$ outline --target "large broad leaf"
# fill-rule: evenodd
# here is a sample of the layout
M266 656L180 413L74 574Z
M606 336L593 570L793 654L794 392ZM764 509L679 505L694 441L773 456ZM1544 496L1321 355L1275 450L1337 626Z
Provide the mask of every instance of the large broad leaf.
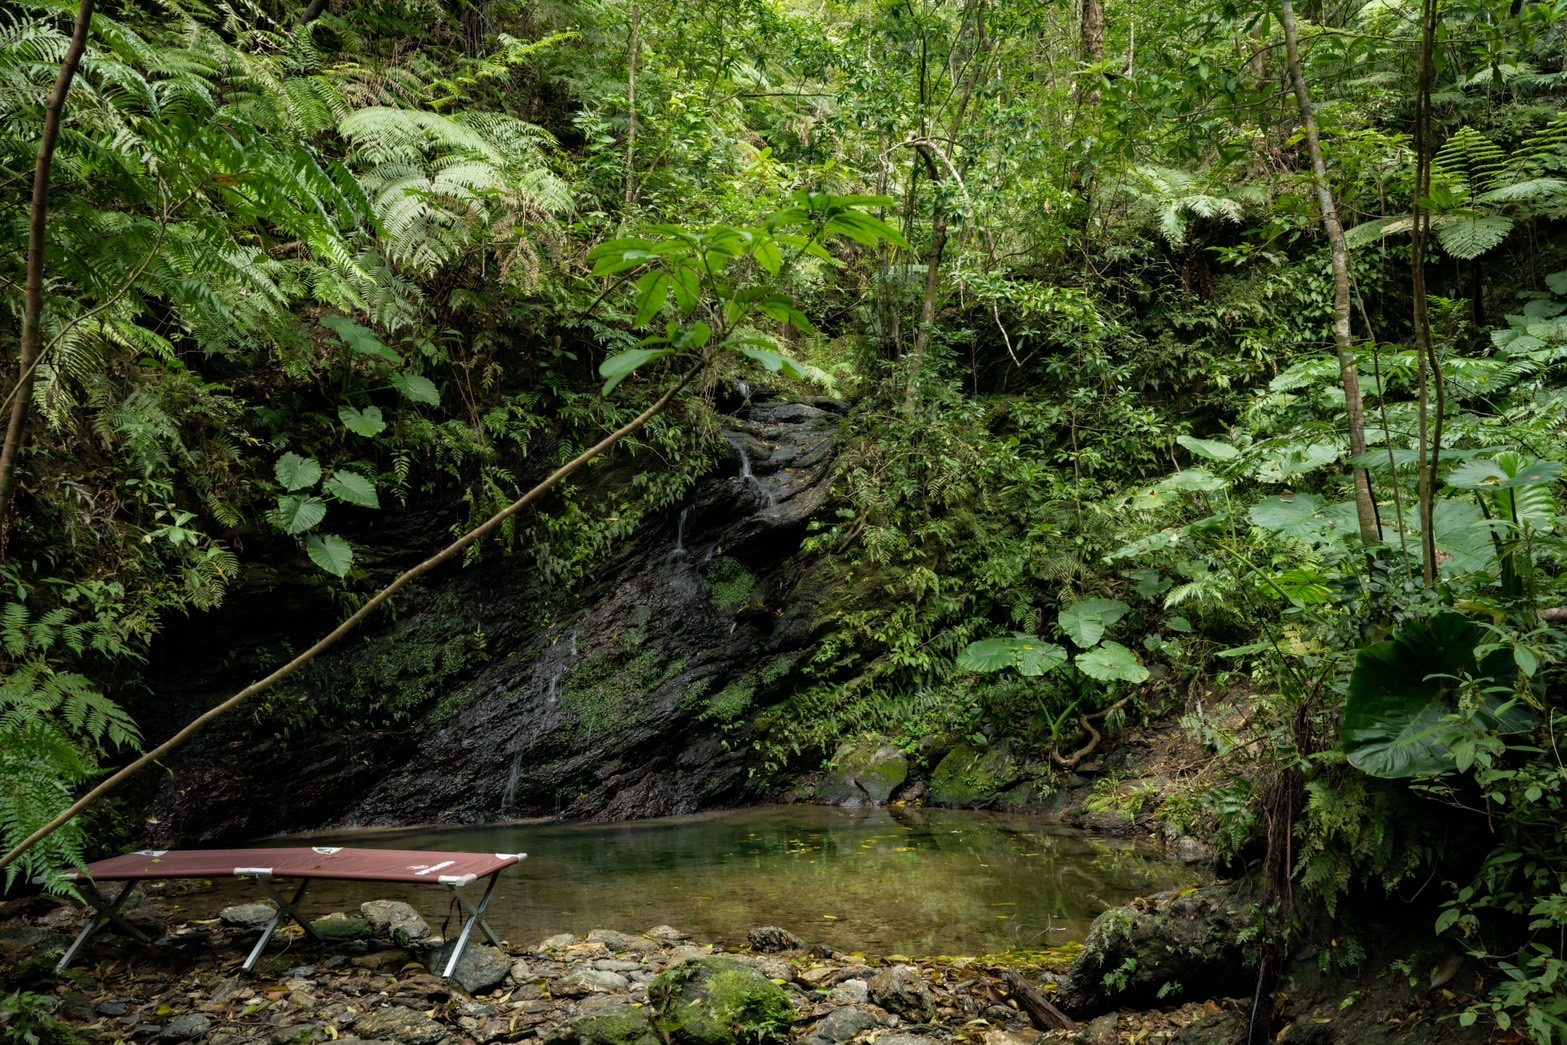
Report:
M601 364L599 370L600 376L606 379L603 389L603 394L607 395L622 381L642 365L670 354L671 349L631 349L608 358Z
M1253 525L1283 537L1302 539L1318 545L1328 545L1358 533L1358 519L1353 501L1329 505L1321 496L1306 494L1290 494L1265 498L1249 509L1248 516Z
M337 577L345 576L353 564L354 558L351 546L342 538L335 535L312 535L306 538L306 550L308 555L319 567Z
M1498 490L1549 483L1561 475L1564 466L1560 461L1538 460L1510 451L1488 459L1477 458L1465 461L1446 476L1448 486L1469 490Z
M1549 487L1544 485L1535 485L1501 490L1496 492L1494 499L1500 516L1519 530L1527 530L1537 534L1548 534L1553 530L1556 519L1555 503Z
M324 490L338 500L354 505L371 508L379 508L378 494L374 485L368 478L350 471L340 470L329 477L324 485Z
M1289 537L1308 536L1330 528L1332 523L1327 513L1329 507L1324 498L1314 494L1287 494L1265 498L1248 509L1248 517L1254 525L1279 535Z
M804 380L805 373L796 361L774 349L770 344L759 339L738 337L727 340L724 345L734 351L751 359L772 373L782 373L798 380Z
M759 235L753 250L753 255L761 266L771 275L775 276L779 273L782 263L782 254L777 242L768 235Z
M1474 652L1483 635L1479 627L1460 614L1444 611L1430 618L1407 622L1390 640L1360 649L1349 683L1343 719L1342 745L1349 762L1367 774L1388 779L1433 777L1456 767L1450 748L1463 731L1443 719L1457 710L1458 678L1479 679L1481 686L1506 686L1513 675L1512 659L1506 650L1497 650L1478 663ZM1493 694L1481 697L1480 725L1497 731L1514 732L1529 728L1533 718L1526 712L1515 708L1500 716L1488 710L1503 703Z
M372 437L385 430L387 426L379 407L372 405L361 410L349 405L339 406L339 416L344 426L357 435Z
M1228 481L1202 468L1190 468L1173 473L1157 485L1163 489L1183 491L1201 491L1206 492L1224 489L1229 485Z
M1493 537L1498 525L1496 521L1487 518L1479 506L1469 499L1443 498L1433 508L1433 519L1438 557L1438 571L1444 577L1484 571L1490 568L1495 559L1496 553ZM1410 537L1408 544L1412 555L1419 557L1421 549L1418 537L1421 531L1417 509L1411 506L1405 512L1406 526ZM1389 541L1396 541L1396 535L1389 535Z
M1341 449L1333 444L1320 442L1308 444L1291 444L1278 449L1261 463L1256 472L1258 478L1266 482L1282 482L1298 475L1307 473L1335 463L1341 455Z
M1067 655L1062 647L1023 633L1016 633L1011 637L982 640L971 644L958 655L957 666L965 670L989 673L1014 668L1025 676L1036 677L1044 674L1065 662Z
M1130 606L1117 600L1094 598L1079 601L1061 610L1058 621L1060 626L1076 645L1085 648L1099 642L1108 626L1114 623L1127 613Z
M326 502L317 497L298 494L291 494L280 499L273 515L274 519L286 534L296 535L311 529L324 519L327 509Z
M1180 503L1180 499L1175 492L1166 488L1162 484L1138 492L1129 496L1127 503L1133 510L1148 511L1164 508L1172 504Z
M1225 461L1235 459L1240 451L1231 444L1215 440L1202 439L1182 434L1176 441L1196 455L1215 461Z
M1085 675L1099 681L1123 681L1138 683L1148 680L1149 672L1138 660L1134 652L1118 643L1108 641L1097 647L1078 654L1074 662Z
M339 337L355 354L373 356L394 364L400 364L403 358L395 351L384 345L372 331L344 317L329 316L321 319L321 325L333 330Z
M436 405L440 404L440 395L435 385L423 376L398 372L393 372L387 380L407 398L415 402Z
M282 455L275 465L275 474L278 481L287 491L298 491L312 486L320 479L322 472L320 464L313 458L305 458L298 454L290 452Z
M701 288L701 274L695 266L683 265L675 268L672 273L670 287L676 301L677 306L682 314L690 316L700 298Z
M638 279L636 300L637 309L632 326L641 327L649 323L664 306L670 287L670 274L663 270L654 270L646 273Z

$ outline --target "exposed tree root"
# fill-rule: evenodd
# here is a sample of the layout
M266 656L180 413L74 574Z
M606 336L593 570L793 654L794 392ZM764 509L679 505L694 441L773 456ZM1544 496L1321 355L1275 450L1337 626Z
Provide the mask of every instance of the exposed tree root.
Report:
M1078 722L1082 729L1091 737L1085 745L1069 756L1063 757L1056 746L1052 745L1051 758L1060 767L1070 769L1074 768L1096 750L1102 739L1102 735L1092 724L1094 720L1102 720L1111 712L1125 707L1131 698L1124 698L1095 713L1079 716Z

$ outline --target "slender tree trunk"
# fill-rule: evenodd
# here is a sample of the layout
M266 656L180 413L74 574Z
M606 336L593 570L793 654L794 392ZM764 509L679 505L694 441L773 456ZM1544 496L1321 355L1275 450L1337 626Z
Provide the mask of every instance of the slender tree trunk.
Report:
M918 380L928 353L941 284L941 265L948 236L948 218L939 208L933 218L932 238L926 261L927 269L923 291L920 317L911 351L908 381L905 391L905 410L912 410L918 399Z
M704 359L643 412L565 464L517 500L434 555L403 573L370 599L328 635L278 669L198 717L174 735L102 782L48 823L0 857L0 871L135 774L173 751L203 728L300 669L352 631L400 590L453 558L537 500L575 472L641 428L661 412L709 365Z
M1363 404L1353 349L1351 330L1351 305L1347 246L1330 187L1313 111L1300 57L1292 0L1281 0L1282 22L1286 39L1286 58L1301 116L1323 226L1330 244L1334 287L1334 338L1344 392L1351 455L1359 459L1366 451ZM1363 466L1353 465L1352 470L1359 527L1362 538L1368 543L1380 542L1380 530L1368 472Z
M918 380L925 364L935 320L941 284L941 266L948 237L948 218L939 208L934 213L931 245L927 257L927 270L921 305L921 315L911 351L904 400L904 411L911 412L918 401ZM983 0L978 0L969 8L975 21L975 39L956 105L947 128L947 141L954 146L963 128L973 91L982 72L987 66ZM938 163L932 146L927 142L917 145L918 154L925 164L933 185L938 184L950 174L945 163ZM922 98L926 92L922 85Z
M1080 66L1084 69L1097 66L1103 61L1105 22L1102 0L1082 0L1082 7L1080 31ZM1085 78L1079 82L1083 87L1081 99L1083 105L1090 108L1099 106L1102 98L1098 75L1088 78L1088 74L1084 73Z
M1429 206L1434 149L1432 104L1433 64L1437 18L1436 0L1423 0L1422 11L1423 29L1418 71L1415 146L1417 158L1411 280L1415 345L1419 369L1419 425L1418 494L1422 543L1423 579L1428 588L1436 585L1437 569L1434 518L1436 478L1440 464L1443 422L1445 411L1445 386L1431 330L1425 268L1429 239L1431 214ZM1434 424L1431 415L1431 391L1435 389Z
M640 6L633 4L631 16L628 73L628 120L624 216L629 217L635 203L635 150L637 126L636 97L636 76L640 45L639 31L640 23Z
M4 440L0 450L0 527L4 526L13 502L18 462L30 410L41 342L48 194L52 161L60 130L66 99L86 46L95 0L81 0L71 39L52 90L45 103L45 118L36 158L31 205L18 378Z

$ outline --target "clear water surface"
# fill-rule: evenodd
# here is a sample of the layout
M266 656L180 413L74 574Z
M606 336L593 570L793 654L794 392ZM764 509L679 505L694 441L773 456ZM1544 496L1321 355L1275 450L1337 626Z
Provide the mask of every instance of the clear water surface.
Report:
M743 945L748 928L779 925L809 941L852 952L916 956L981 954L1081 941L1097 913L1142 894L1199 883L1200 872L1161 858L1156 848L1064 828L1033 817L947 810L771 806L624 823L527 822L481 826L344 831L256 843L337 845L529 853L528 859L502 873L487 916L499 937L528 947L551 935L600 928L637 932L666 923L701 940ZM376 898L407 900L435 925L453 933L461 918L450 897L435 889L321 881L312 884L302 909L307 915L356 910L359 903ZM254 888L232 880L185 901L190 908L257 898Z

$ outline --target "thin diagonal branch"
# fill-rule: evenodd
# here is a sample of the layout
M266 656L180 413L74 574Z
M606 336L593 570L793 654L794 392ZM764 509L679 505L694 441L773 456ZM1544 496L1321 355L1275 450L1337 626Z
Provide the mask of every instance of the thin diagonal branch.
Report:
M119 770L0 858L0 870L6 867L136 773L172 752L204 727L300 669L351 632L401 589L453 558L536 501L568 477L642 427L664 410L709 364L705 357L643 412L565 464L517 500L434 555L401 574L322 639L278 669L204 713L167 740Z
M67 96L84 52L93 13L94 0L81 0L71 39L53 87L45 103L45 117L35 165L31 207L24 310L21 334L18 386L0 453L0 527L8 516L13 497L18 460L26 426L41 337L43 302L44 260L50 174ZM0 559L5 550L0 544Z

